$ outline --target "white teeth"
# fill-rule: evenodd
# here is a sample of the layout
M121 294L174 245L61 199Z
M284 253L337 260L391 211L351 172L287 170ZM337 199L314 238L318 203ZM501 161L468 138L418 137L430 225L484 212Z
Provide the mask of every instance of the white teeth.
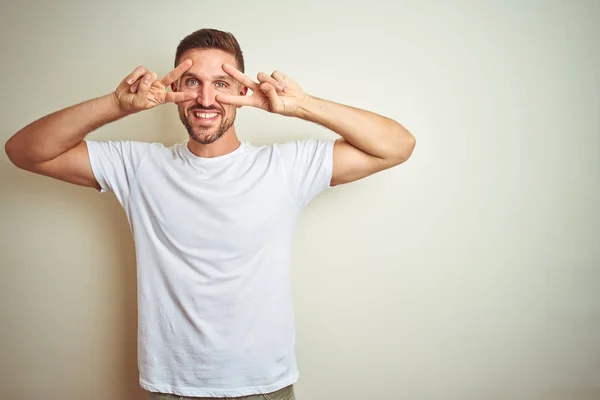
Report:
M217 113L206 113L194 112L194 114L197 118L210 119L215 117L216 115L217 117Z

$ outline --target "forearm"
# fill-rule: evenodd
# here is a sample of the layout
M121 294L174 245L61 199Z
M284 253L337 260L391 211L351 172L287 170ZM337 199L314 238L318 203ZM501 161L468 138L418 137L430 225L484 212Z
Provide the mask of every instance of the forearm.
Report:
M370 155L383 159L401 159L408 158L414 146L414 136L396 121L372 112L316 98L308 95L306 99L300 105L298 113L299 118L319 124L337 133L355 147Z
M5 146L6 153L13 163L22 165L33 164L51 160L79 144L89 133L106 124L114 121L127 115L120 109L118 101L113 93L101 97L83 102L45 116L24 127L9 139Z

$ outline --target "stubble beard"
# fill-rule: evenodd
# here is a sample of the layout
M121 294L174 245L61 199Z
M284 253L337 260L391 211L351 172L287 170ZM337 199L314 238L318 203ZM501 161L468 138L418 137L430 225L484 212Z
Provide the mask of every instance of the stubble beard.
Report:
M219 110L221 122L217 127L210 127L194 126L190 123L189 118L184 115L180 115L181 121L185 127L191 139L199 143L204 145L213 143L223 136L223 134L233 125L235 118L235 114L232 119L226 118L225 110ZM210 109L196 107L187 111L189 116L195 109L199 109L210 112L211 110L215 110L214 108Z

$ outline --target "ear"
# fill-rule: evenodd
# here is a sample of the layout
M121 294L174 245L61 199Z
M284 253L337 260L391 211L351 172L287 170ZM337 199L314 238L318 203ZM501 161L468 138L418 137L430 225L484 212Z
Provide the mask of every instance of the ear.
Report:
M240 92L241 97L242 96L246 96L248 91L248 87L244 86L243 86ZM240 108L243 106L239 105L235 107Z
M176 87L175 83L171 83L171 89L174 93L175 92L177 91L177 87Z

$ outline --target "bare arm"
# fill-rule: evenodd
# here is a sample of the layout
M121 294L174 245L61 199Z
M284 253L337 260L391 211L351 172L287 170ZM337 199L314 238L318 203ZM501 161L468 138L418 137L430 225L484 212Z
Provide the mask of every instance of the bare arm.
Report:
M409 158L415 146L415 137L396 121L372 112L312 97L305 93L295 81L277 71L270 75L258 73L258 83L228 64L224 64L223 70L239 82L253 91L251 96L218 95L218 101L228 104L252 106L283 115L296 117L319 124L339 134L342 138L337 140L334 147L332 186L354 181L400 164Z
M12 162L18 166L25 166L50 161L79 144L87 134L106 124L116 120L126 115L120 108L118 100L113 93L99 98L87 101L47 115L33 122L22 129L9 139L5 145L7 153Z
M400 164L407 160L411 155L415 145L415 139L412 134L396 121L372 112L316 98L308 95L299 107L298 118L317 123L337 133L343 138L336 141L334 152L332 186L351 182Z
M124 79L113 93L72 106L45 116L24 127L9 139L5 145L5 150L11 162L19 168L72 183L99 189L99 185L93 175L84 138L93 131L104 125L136 112L154 107L167 102L185 101L195 97L196 93L171 93L164 90L193 64L187 59L159 81L154 74L140 66Z
M45 116L26 126L10 138L5 145L5 151L13 164L22 169L63 180L79 185L99 188L89 164L87 148L83 140L89 133L102 126L126 115L120 108L118 100L113 93L105 96L78 104Z

